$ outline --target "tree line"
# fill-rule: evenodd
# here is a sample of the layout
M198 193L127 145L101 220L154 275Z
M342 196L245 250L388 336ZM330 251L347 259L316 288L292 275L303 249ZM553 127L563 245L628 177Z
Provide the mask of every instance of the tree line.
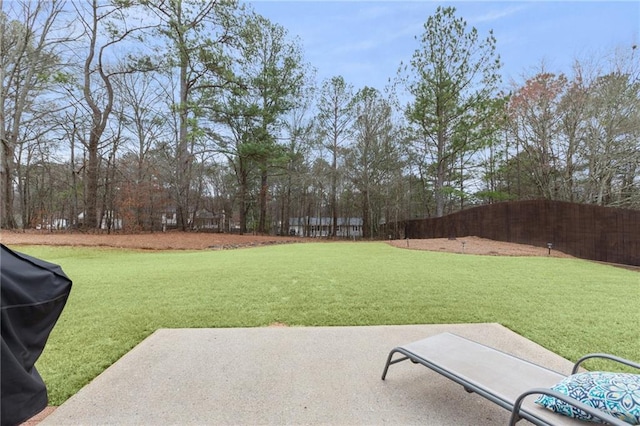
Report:
M588 61L576 61L570 75L539 69L519 82L502 82L501 65L493 32L481 35L450 7L439 7L426 21L413 56L402 63L386 88L356 87L339 75L317 83L313 65L305 62L302 42L243 3L223 0L0 0L0 149L1 227L5 229L40 227L123 228L128 231L158 230L169 224L185 231L198 226L198 217L216 218L218 230L288 234L290 218L327 217L334 236L341 217L361 217L364 237L377 237L382 224L408 219L439 216L471 206L501 201L541 198L640 209L640 68L635 46L624 47Z

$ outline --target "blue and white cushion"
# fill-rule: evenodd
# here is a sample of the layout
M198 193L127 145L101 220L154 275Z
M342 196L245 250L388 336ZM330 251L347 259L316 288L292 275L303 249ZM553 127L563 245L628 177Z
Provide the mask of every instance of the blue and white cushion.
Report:
M599 410L606 412L632 425L640 425L640 374L600 372L588 372L571 375L561 381L551 389L571 397ZM560 414L586 421L601 423L600 420L565 402L546 395L542 395L536 399L535 403Z

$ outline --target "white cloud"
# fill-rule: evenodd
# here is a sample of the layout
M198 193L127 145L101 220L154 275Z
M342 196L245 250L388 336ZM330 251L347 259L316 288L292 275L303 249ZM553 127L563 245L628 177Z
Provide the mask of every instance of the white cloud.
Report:
M526 4L518 4L520 5L511 6L500 9L487 11L481 15L473 16L467 20L471 25L475 24L489 22L493 22L518 13L530 7Z

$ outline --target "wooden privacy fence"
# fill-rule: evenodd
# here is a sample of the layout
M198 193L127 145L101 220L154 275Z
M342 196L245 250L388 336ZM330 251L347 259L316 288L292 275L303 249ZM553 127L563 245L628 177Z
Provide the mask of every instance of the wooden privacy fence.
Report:
M404 221L400 224L399 229L404 228L404 237L411 239L436 238L452 238L468 236L476 236L488 239L546 247L548 243L552 243L552 248L577 257L594 260L629 265L640 266L640 211L555 201L536 200L532 201L506 202L472 208L442 217Z

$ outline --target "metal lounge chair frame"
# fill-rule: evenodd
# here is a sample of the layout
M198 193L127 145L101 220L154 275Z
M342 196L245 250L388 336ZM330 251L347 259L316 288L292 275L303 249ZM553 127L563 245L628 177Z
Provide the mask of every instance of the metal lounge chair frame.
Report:
M509 425L515 425L520 419L525 419L536 425L550 426L555 425L582 425L586 423L555 413L537 405L527 396L545 394L566 402L607 423L616 426L628 426L628 423L549 388L567 376L562 374L490 347L451 333L442 333L428 338L392 349L388 356L381 380L385 380L390 365L407 360L420 364L463 386L466 391L475 393L512 412ZM640 364L612 355L598 353L584 356L575 363L571 374L575 374L584 360L592 358L603 358L640 369ZM400 358L393 359L395 354L402 354Z

